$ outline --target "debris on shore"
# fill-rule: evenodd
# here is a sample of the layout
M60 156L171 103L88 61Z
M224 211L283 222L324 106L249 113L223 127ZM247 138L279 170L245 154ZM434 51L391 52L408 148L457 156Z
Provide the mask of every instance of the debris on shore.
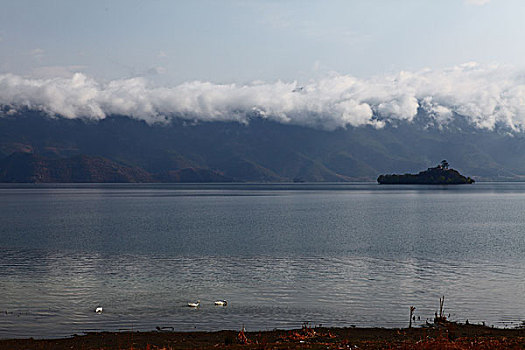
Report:
M521 328L509 329L493 328L481 325L465 324L444 321L431 327L395 329L375 328L337 328L311 327L305 324L301 329L291 330L279 330L256 332L246 332L243 326L240 331L196 332L171 332L163 327L163 331L141 332L105 332L89 333L61 339L0 339L0 349L20 350L25 349L52 349L56 350L77 349L95 349L118 350L139 349L156 350L187 349L356 349L503 349L522 348L525 343L525 329Z

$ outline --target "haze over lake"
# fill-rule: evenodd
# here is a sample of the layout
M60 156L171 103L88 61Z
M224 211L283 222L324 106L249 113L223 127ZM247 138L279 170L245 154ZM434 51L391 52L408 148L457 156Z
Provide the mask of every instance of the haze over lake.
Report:
M382 186L370 183L322 184L98 185L0 185L0 295L0 337L56 337L92 330L152 330L157 326L171 326L178 330L205 330L238 329L244 324L248 330L300 327L304 321L331 326L369 326L402 327L407 326L409 306L416 306L417 326L434 317L441 296L445 294L445 313L453 320L485 323L501 327L518 325L525 317L525 238L522 231L525 226L525 183L479 183L467 186ZM215 299L227 299L230 303L224 308L212 305ZM186 302L201 300L200 309L187 308ZM94 314L97 306L104 307L104 314Z

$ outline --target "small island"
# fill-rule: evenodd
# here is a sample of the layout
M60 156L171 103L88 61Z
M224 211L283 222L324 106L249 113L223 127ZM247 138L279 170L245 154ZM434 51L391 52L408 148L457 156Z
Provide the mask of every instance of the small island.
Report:
M438 166L428 169L417 174L406 174L400 175L396 174L386 175L381 175L377 178L378 184L457 184L471 184L475 182L472 178L463 176L456 170L449 168L449 164L445 159Z

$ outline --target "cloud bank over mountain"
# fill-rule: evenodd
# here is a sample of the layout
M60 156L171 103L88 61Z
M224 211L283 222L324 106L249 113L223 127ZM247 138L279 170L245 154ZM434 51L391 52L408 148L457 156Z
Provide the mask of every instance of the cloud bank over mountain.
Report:
M250 117L257 116L282 123L306 126L331 130L339 127L369 125L380 128L388 121L404 120L411 122L421 108L440 125L448 124L456 115L464 116L474 127L491 130L500 125L516 131L525 131L525 72L509 67L483 65L470 63L446 69L436 70L428 69L362 79L347 75L333 74L328 77L300 85L296 82L254 82L246 85L224 84L196 81L184 83L174 87L151 87L144 78L137 78L100 82L81 73L76 73L70 78L37 79L9 74L0 75L0 103L8 113L14 114L19 108L29 108L68 118L102 119L109 115L125 115L151 123L166 122L175 117L201 121L230 121L247 122Z

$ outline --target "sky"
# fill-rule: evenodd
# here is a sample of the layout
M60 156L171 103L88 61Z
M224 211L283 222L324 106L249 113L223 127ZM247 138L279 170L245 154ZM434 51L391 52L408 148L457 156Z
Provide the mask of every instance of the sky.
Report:
M80 1L60 0L52 1L2 0L0 15L0 72L45 77L83 71L94 78L107 80L143 76L165 85L174 85L185 81L200 80L222 83L246 83L256 80L306 81L333 72L363 77L400 71L448 67L468 62L522 65L525 54L525 2L521 0L400 0L334 1L282 0L253 1L247 0L174 1L144 0Z
M100 119L115 113L128 114L152 123L164 120L172 113L195 119L244 121L247 112L282 122L333 128L369 124L381 127L383 118L412 120L420 107L444 124L456 113L467 116L474 126L491 129L502 123L514 130L525 130L525 0L322 0L317 1L299 0L190 0L186 1L152 0L73 1L67 0L16 1L0 0L0 104L15 108L23 106L70 118L83 117Z

